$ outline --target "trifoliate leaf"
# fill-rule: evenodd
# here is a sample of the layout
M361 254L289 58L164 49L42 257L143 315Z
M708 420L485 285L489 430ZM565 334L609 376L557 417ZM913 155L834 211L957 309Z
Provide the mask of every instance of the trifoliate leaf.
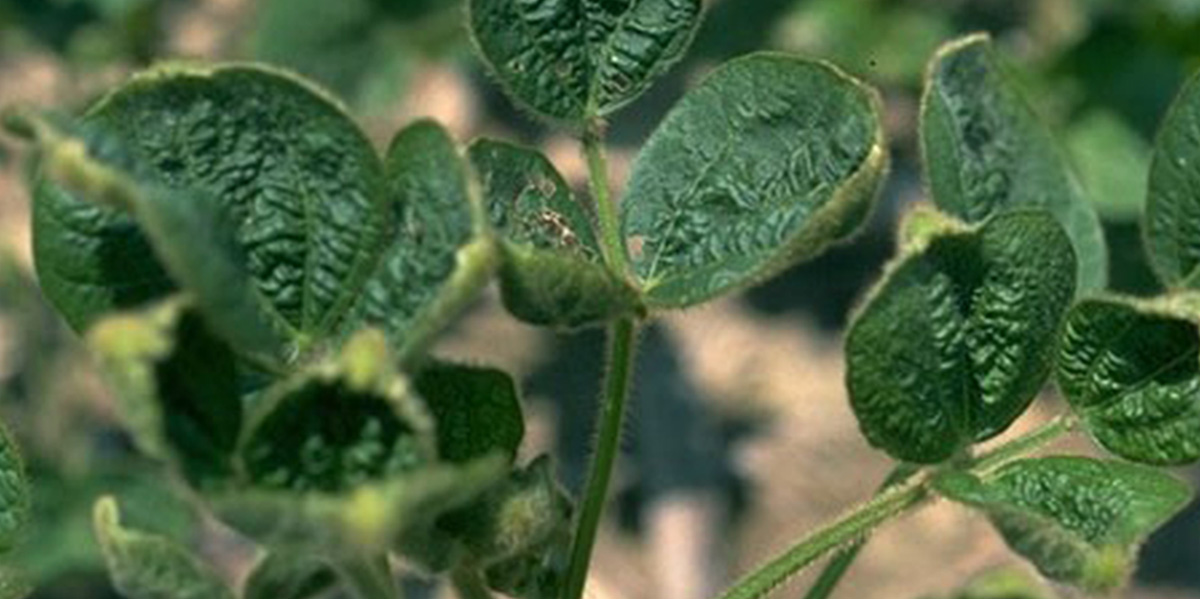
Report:
M537 2L502 0L470 0L469 23L479 53L505 89L519 104L550 120L579 124L587 119L608 115L635 99L684 54L700 22L701 0L620 0L612 3L593 0L552 0Z
M867 441L903 461L934 463L945 460L964 447L1001 433L1023 412L1051 372L1055 343L1074 292L1075 259L1068 238L1052 218L1044 211L1016 211L1000 214L972 229L936 228L894 262L852 323L846 340L847 380L852 407Z
M503 455L513 460L524 435L524 423L519 396L515 383L508 374L498 369L460 365L443 362L432 362L422 367L415 380L415 389L425 403L435 423L438 458L455 463L462 463L491 454Z
M87 340L114 389L121 415L139 448L151 456L165 460L179 468L189 482L202 487L228 480L233 470L232 459L242 422L241 392L236 362L228 346L216 339L184 299L176 297L139 312L117 314L99 321L88 333Z
M1138 548L1144 539L1186 505L1193 494L1186 484L1156 469L1127 463L1080 457L1051 457L1013 461L981 479L960 471L939 476L933 483L942 495L984 511L1013 550L1030 560L1046 576L1095 592L1106 592L1123 585L1130 574Z
M1160 465L1186 464L1200 459L1200 311L1196 297L1179 295L1153 300L1138 300L1113 296L1083 299L1070 311L1060 348L1057 370L1059 388L1094 438L1109 451L1132 461Z
M1188 81L1174 101L1160 127L1153 151L1145 212L1145 238L1150 262L1160 279L1169 287L1198 288L1200 284L1196 273L1200 258L1200 229L1196 226L1200 221L1200 142L1195 133L1200 124L1200 73Z
M114 587L125 596L131 599L233 599L234 595L220 578L189 551L168 538L125 528L121 524L117 503L110 497L104 497L95 504L94 523L95 533L103 552Z
M605 322L637 309L637 292L615 275L604 265L591 220L559 173L547 159L535 150L488 139L479 139L470 147L469 156L482 185L490 219L501 238L504 260L500 270L501 293L505 306L513 315L532 324L569 328Z
M382 254L372 270L346 328L351 332L365 325L381 327L403 359L418 353L475 297L487 282L497 262L496 250L488 232L480 194L469 180L467 167L450 135L434 121L419 121L400 131L391 143L386 160L387 208L393 216Z
M1107 275L1107 252L1100 223L1093 207L1085 197L1053 135L1038 118L1001 61L987 35L971 35L947 44L932 58L921 109L921 144L932 200L944 211L973 224L994 214L1013 209L1042 208L1051 212L1070 238L1077 257L1079 291L1103 289Z
M623 205L622 231L649 307L667 308L693 305L764 279L801 260L814 256L861 225L869 211L887 165L877 93L830 65L780 54L762 53L725 63L684 97L655 132L636 159Z

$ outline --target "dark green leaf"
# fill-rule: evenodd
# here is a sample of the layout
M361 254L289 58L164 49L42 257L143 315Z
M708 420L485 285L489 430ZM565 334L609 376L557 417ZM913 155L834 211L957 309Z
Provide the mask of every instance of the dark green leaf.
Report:
M498 454L513 459L524 436L524 421L517 389L509 374L497 369L434 362L423 367L415 381L415 387L431 413L436 427L438 457L456 463L461 463L490 454Z
M1156 300L1138 300L1116 297L1094 298L1081 301L1070 311L1060 349L1056 378L1063 393L1097 441L1108 450L1127 459L1156 465L1183 464L1200 460L1200 336L1196 298L1173 296Z
M684 54L700 21L701 0L621 0L617 1L577 0L549 0L538 2L503 0L469 0L469 19L473 37L483 58L509 94L521 105L553 120L576 123L611 113L635 99Z
M1068 238L1052 218L1042 211L1014 211L1000 214L976 228L944 229L916 239L890 268L852 324L846 342L850 399L861 429L870 442L900 460L929 464L945 460L963 447L1001 433L1027 407L1050 373L1056 340L1074 292L1075 261Z
M986 35L971 35L943 46L931 63L921 110L921 144L932 198L940 208L972 224L1004 210L1035 207L1048 209L1068 234L1078 258L1079 291L1103 289L1107 275L1107 252L1100 224L1092 205L1088 202L1050 131L1042 124L1004 66Z
M647 303L652 307L681 307L698 303L768 277L800 260L810 258L853 230L868 213L887 165L877 93L829 65L778 54L757 54L726 63L684 97L650 139L634 163L624 205L622 229L637 275L641 278Z
M468 180L467 167L448 133L434 121L419 121L397 133L386 156L388 210L392 212L394 226L348 323L351 331L366 325L381 327L403 359L420 352L433 337L476 296L489 279L496 261L494 244L486 232L486 220L479 195Z
M1186 484L1153 468L1120 462L1078 457L1050 457L1015 461L980 479L969 473L953 472L935 479L934 484L941 494L985 512L1013 550L1030 560L1046 576L1084 588L1091 592L1106 592L1123 585L1130 573L1138 546L1147 536L1185 506L1193 494Z
M30 518L30 491L26 475L24 463L19 450L7 428L0 424L0 552L7 551L13 547Z
M85 125L104 131L121 144L140 173L165 188L164 203L176 200L215 201L231 223L261 305L276 326L286 329L302 345L330 330L352 300L372 264L386 223L380 161L368 140L333 100L297 78L255 66L187 67L172 65L142 73L103 99L82 118ZM34 211L35 253L44 290L77 328L86 328L100 314L163 296L173 285L154 259L144 234L129 215L81 199L43 178L38 184Z
M553 165L535 150L488 139L479 139L470 147L469 156L482 185L491 223L501 236L504 258L500 273L502 298L507 309L518 318L533 324L570 328L607 321L634 310L638 301L636 291L611 273L604 263L590 218Z
M218 576L184 548L167 538L124 528L121 524L117 503L109 496L96 502L94 513L95 534L101 546L114 587L129 599L233 599L233 594Z
M1200 127L1200 73L1188 81L1174 101L1160 127L1151 162L1145 217L1145 237L1150 261L1160 279L1168 286L1194 288L1200 287L1196 274L1200 258L1200 233L1197 227L1200 219L1200 140L1195 133Z
M246 580L241 595L242 599L310 599L332 588L337 582L336 574L328 564L310 554L302 552L272 551L260 558Z
M192 484L204 486L228 479L232 473L232 458L243 419L236 362L230 349L210 333L200 318L178 297L139 312L114 315L99 321L88 334L88 344L98 357L115 391L122 416L138 445L144 452L176 465Z

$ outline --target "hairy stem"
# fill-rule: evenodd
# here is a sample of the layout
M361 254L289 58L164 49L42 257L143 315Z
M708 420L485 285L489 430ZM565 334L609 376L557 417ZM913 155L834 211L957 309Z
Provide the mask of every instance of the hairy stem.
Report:
M629 267L619 225L618 209L609 187L607 160L602 137L593 127L589 127L582 140L587 162L589 175L589 184L594 202L604 258L609 267L623 278L628 274Z
M581 508L576 525L565 579L560 595L560 599L581 599L586 581L589 564L619 447L620 436L636 349L637 325L632 318L622 318L612 325L609 331L608 358L595 451L590 465Z
M452 581L459 599L493 599L493 596L487 587L479 571L473 568L459 567L454 570L452 574Z
M336 564L336 569L347 588L351 590L352 594L360 599L401 599L401 593L388 563L386 555L379 555L345 559Z
M825 599L830 596L857 557L869 537L864 536L840 552L831 559L819 576L817 580L805 595L805 599ZM882 493L908 480L919 471L919 467L912 464L903 463L898 465L887 475L878 492Z

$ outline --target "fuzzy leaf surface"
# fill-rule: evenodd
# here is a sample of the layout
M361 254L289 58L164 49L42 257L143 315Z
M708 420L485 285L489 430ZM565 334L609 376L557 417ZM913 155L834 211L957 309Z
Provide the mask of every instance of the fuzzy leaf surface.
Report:
M575 123L610 114L635 99L684 54L700 22L701 0L470 0L468 21L477 47L488 66L515 102L552 121Z
M935 463L949 458L961 448L1001 433L1023 412L1051 372L1055 342L1074 293L1075 259L1068 239L1056 222L1043 211L1004 212L976 228L930 229L920 243L912 243L890 267L852 323L846 342L847 378L851 404L863 433L871 444L906 462Z
M568 328L604 322L635 309L637 293L609 271L604 264L591 219L554 166L536 150L489 139L480 139L473 143L468 154L482 185L490 221L501 237L504 259L500 272L502 298L507 309L517 317L532 324Z
M1184 483L1154 468L1121 462L1062 456L1019 460L1008 464L982 479L960 471L936 478L935 486L942 495L985 512L1012 549L1031 561L1047 577L1079 586L1090 592L1106 592L1125 584L1139 546L1149 534L1167 521L1190 501L1193 491Z
M1200 343L1195 298L1176 296L1147 301L1111 296L1082 300L1070 311L1060 349L1056 375L1062 392L1100 446L1128 460L1155 465L1175 465L1191 463L1200 459Z
M329 330L341 316L371 264L384 226L381 163L368 140L336 102L303 80L254 65L191 67L169 65L139 74L101 100L84 115L83 122L108 132L127 149L131 161L169 191L180 191L217 203L232 224L258 297L275 324L298 338L318 337ZM83 200L44 179L38 184L34 214L35 254L45 291L77 328L84 328L100 313L133 306L162 295L173 286L149 250L145 235L128 215Z
M1150 262L1160 279L1169 287L1199 288L1197 268L1200 263L1200 165L1200 126L1200 74L1189 80L1175 99L1160 127L1153 150L1144 219L1146 246Z
M830 65L780 54L762 53L734 60L720 67L682 99L653 134L636 159L623 204L622 231L649 307L667 308L689 306L757 282L801 260L810 258L858 227L869 212L887 164L877 93Z
M382 253L368 276L363 291L347 324L350 332L367 325L381 328L402 357L419 350L479 293L495 267L495 249L488 235L481 201L468 179L467 167L450 135L437 122L418 121L398 132L391 143L386 157L386 208L391 214L392 228L388 231Z
M234 595L218 576L186 549L168 538L122 527L117 502L111 497L103 497L96 503L94 511L94 529L105 559L113 585L121 594L132 599L233 599Z
M923 157L932 198L941 209L970 223L979 222L1001 211L1024 208L1043 208L1051 212L1070 238L1078 259L1079 291L1103 289L1107 278L1107 251L1100 222L1051 132L1037 117L986 35L973 35L945 44L931 62L922 104L920 129Z

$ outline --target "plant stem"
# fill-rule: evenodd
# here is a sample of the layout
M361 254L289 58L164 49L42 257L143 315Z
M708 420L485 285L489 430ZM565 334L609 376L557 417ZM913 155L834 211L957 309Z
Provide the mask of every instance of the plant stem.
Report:
M1075 421L1071 416L1063 415L1056 417L1046 424L1022 436L1016 438L974 459L970 464L970 471L977 473L981 473L1022 456L1049 443L1075 427Z
M452 581L458 595L459 599L494 599L491 593L488 589L478 570L472 568L462 567L458 567L452 573Z
M829 597L855 560L868 539L865 535L833 557L819 576L817 580L805 595L805 599L825 599ZM881 493L906 481L919 471L919 467L912 464L902 463L896 466L885 479L878 492Z
M620 436L636 348L637 326L632 318L622 318L611 326L609 331L608 358L595 452L592 458L573 540L565 579L560 594L561 599L581 599L585 585L591 556L606 499L612 472L619 450Z
M337 563L336 568L344 583L358 599L400 599L401 593L388 563L386 555L343 559Z
M764 596L803 568L823 555L861 537L880 524L928 500L930 496L923 477L916 481L892 488L816 531L784 553L745 577L722 595L720 599L758 599Z
M618 209L615 201L612 197L609 186L607 161L602 137L595 126L590 126L583 136L582 141L587 162L589 175L589 184L595 205L603 254L606 262L613 271L623 278L628 274L629 267L619 225Z

